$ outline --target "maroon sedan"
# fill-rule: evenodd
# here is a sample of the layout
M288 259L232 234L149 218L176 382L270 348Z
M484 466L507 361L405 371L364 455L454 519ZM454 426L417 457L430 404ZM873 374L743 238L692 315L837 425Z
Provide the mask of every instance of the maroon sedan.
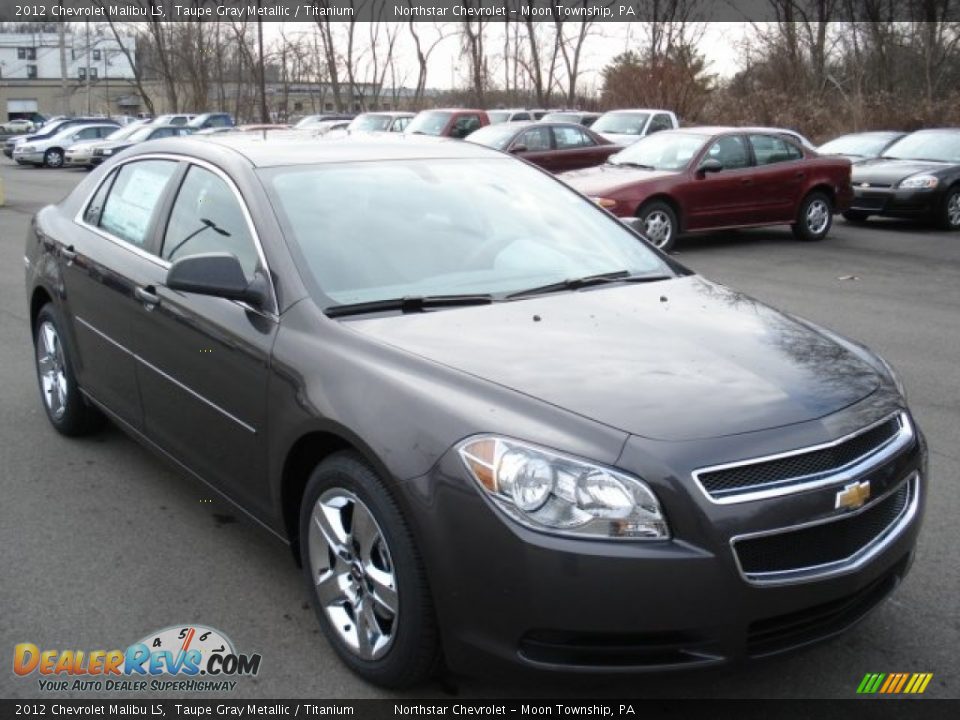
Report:
M561 179L620 218L639 218L642 232L661 250L673 248L678 234L744 227L789 224L798 239L810 241L823 239L831 229L833 213L846 210L851 202L851 164L846 158L820 156L775 131L701 127L663 132L648 136L611 157L604 166L564 174Z
M468 141L477 143L516 155L551 172L556 173L601 165L621 148L581 125L569 122L541 122L515 122L492 125L481 129L469 136Z

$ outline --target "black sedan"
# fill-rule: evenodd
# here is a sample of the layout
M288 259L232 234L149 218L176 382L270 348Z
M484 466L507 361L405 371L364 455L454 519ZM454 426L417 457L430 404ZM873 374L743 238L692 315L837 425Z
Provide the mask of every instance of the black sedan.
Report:
M74 436L95 431L106 418L229 500L293 549L323 632L345 664L372 682L403 687L427 677L441 657L457 671L495 663L553 671L638 671L704 667L774 654L834 636L860 619L896 587L910 566L926 495L926 449L891 367L865 347L697 276L658 251L610 214L540 170L477 144L385 135L324 141L221 136L163 140L133 148L88 175L65 200L38 212L25 243L26 287L42 406L56 431Z
M923 219L945 230L960 230L960 129L935 129L915 132L894 143L879 158L854 165L851 178L854 194L853 204L843 216L852 222L864 222L872 215Z
M843 135L831 140L816 148L818 153L824 155L841 155L847 157L854 163L882 156L888 148L907 134L901 131L868 131Z

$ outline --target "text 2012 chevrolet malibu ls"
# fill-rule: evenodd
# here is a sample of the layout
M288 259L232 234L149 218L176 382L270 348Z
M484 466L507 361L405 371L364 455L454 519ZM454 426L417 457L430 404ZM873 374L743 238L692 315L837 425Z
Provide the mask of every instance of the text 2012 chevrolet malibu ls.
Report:
M925 447L891 367L866 348L695 275L655 249L591 201L527 164L477 145L411 137L347 138L326 142L225 138L170 139L134 148L87 177L67 199L38 213L26 243L26 280L42 401L53 427L70 436L94 430L104 416L217 490L296 550L323 631L345 664L372 682L401 687L427 677L439 657L463 672L501 663L560 671L636 671L698 667L769 655L831 636L853 624L888 594L909 569L927 485Z

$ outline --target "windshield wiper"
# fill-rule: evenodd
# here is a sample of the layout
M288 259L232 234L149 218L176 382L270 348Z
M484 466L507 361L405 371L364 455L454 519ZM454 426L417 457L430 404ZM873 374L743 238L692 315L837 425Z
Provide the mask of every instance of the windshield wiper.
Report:
M455 295L408 296L398 298L329 306L323 311L327 316L333 318L361 314L365 314L398 310L405 314L422 312L437 308L467 306L491 304L494 300L490 294L463 294Z
M608 161L608 164L616 166L621 166L647 170L657 170L654 166L649 165L630 161L620 161L616 162Z
M633 275L627 270L613 272L568 279L558 282L515 292L506 296L507 300L567 290L575 290L591 286L618 282L639 283L673 279L668 275Z

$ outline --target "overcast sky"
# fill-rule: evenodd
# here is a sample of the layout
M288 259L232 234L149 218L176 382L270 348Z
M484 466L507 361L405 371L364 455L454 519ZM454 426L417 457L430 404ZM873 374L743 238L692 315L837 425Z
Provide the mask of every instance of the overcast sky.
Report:
M589 38L585 47L582 62L581 89L586 90L599 86L599 71L616 55L631 47L635 47L642 36L641 23L622 23L604 22L595 24L598 34ZM741 22L704 22L706 30L700 46L710 65L710 72L727 77L738 70L738 44L747 32L748 24ZM460 51L458 38L450 37L442 41L430 58L428 77L428 87L444 89L453 85L464 86L468 74L466 59ZM410 86L415 85L417 72L416 58L407 28L403 26L397 45L398 66L401 76L398 84ZM282 29L278 23L265 24L268 34L279 41L281 32L289 36L304 33L313 34L313 25L303 23L285 23ZM424 22L421 40L427 45L437 36L429 23ZM366 39L368 28L357 29L358 42ZM489 47L490 52L497 53L497 47ZM493 68L495 80L499 80L499 76Z

